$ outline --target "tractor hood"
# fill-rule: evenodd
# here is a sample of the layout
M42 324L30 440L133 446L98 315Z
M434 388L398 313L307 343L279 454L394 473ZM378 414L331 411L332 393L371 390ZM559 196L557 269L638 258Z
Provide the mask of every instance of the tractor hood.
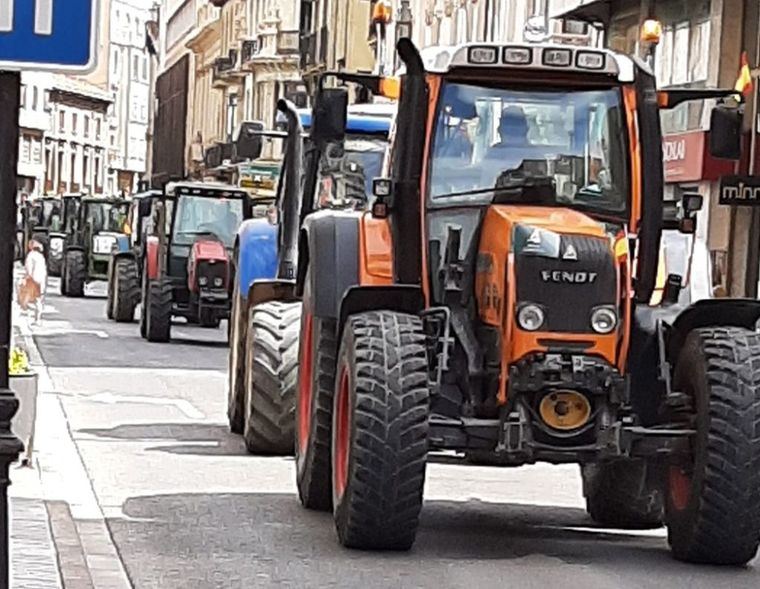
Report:
M481 318L485 323L501 327L508 333L526 336L508 338L516 347L508 352L508 363L530 353L547 351L548 342L583 341L611 363L615 363L617 332L622 311L619 306L621 272L617 262L611 237L603 224L580 212L571 209L505 205L492 205L488 210L482 226L476 275L476 284ZM601 308L609 310L618 320L616 327L602 334L593 327L592 316ZM541 319L530 328L526 328L519 320L520 312L525 307L538 308Z
M199 238L192 244L187 264L188 287L191 292L196 292L209 289L221 291L229 290L230 277L229 256L224 244L218 240L206 238Z

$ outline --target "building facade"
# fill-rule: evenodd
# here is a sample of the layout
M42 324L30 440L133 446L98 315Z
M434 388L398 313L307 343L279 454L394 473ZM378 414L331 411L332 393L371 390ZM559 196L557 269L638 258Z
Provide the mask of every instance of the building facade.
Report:
M147 141L149 117L149 104L151 93L151 59L146 47L146 25L152 18L152 12L142 0L111 0L110 42L109 53L109 89L114 96L109 119L109 166L113 171L109 180L108 191L129 193L133 191L147 170Z

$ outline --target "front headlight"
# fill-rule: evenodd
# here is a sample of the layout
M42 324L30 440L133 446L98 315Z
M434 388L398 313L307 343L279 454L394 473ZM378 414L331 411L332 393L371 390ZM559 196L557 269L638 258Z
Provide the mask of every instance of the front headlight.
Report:
M200 286L206 286L208 283L208 279L206 276L202 276L198 278L198 282Z
M543 310L540 306L533 304L525 304L519 308L517 315L518 324L524 331L536 331L543 326L545 319L545 315Z
M221 277L218 277L214 278L214 286L217 287L221 287L223 284L223 280Z
M591 327L596 333L603 334L609 334L617 327L618 319L617 314L613 308L607 307L598 307L592 311L591 318Z

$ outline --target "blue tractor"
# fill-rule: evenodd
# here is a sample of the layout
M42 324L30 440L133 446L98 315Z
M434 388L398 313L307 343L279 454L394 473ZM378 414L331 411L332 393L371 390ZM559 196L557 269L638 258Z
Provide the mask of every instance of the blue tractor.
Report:
M318 150L304 130L311 127L311 111L298 109L283 99L278 103L279 116L286 125L284 156L277 186L276 206L267 217L246 221L239 230L234 255L235 280L230 325L228 415L231 432L243 434L248 452L263 454L292 454L294 445L295 407L301 305L294 290L299 234L305 216L319 209L366 209L372 196L372 179L380 175L395 104L352 105L348 110L346 139Z

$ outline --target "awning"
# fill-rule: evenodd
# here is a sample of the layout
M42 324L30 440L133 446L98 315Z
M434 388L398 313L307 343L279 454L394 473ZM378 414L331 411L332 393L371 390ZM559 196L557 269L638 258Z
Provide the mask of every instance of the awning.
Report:
M601 24L607 27L611 18L612 6L617 0L591 0L585 2L574 8L553 16L553 18L571 20L584 21L593 24Z

